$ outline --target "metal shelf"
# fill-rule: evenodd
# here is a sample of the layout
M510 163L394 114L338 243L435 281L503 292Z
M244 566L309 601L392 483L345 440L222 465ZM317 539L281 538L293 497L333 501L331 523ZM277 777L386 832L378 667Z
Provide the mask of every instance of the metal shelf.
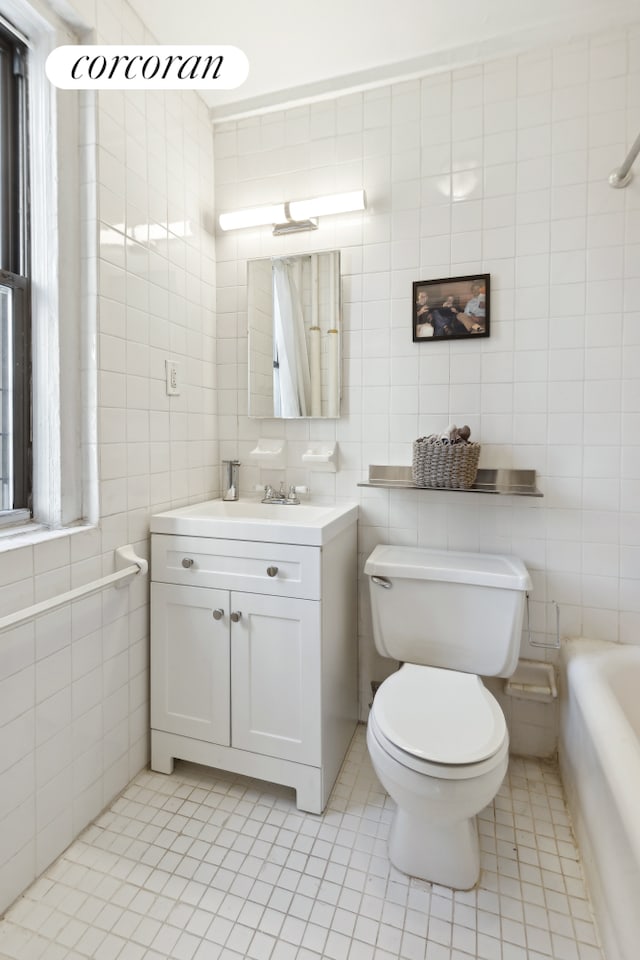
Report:
M536 486L536 470L478 469L475 483L470 488L462 489L417 486L413 483L411 466L377 465L370 465L368 481L359 482L357 486L423 490L457 493L476 493L536 497L540 498L544 496Z

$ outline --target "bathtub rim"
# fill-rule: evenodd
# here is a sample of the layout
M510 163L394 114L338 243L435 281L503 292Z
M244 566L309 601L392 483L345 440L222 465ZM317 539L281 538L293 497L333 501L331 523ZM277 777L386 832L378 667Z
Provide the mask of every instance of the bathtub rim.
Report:
M583 795L592 782L596 790L606 789L611 796L611 809L605 807L598 811L601 816L615 818L628 845L632 865L640 863L640 820L637 803L632 800L640 777L640 738L611 689L607 676L626 662L632 661L640 667L640 646L580 638L562 638L559 758L561 775L586 878L606 955L611 960L628 960L635 955L636 939L630 950L628 934L621 937L619 919L616 914L616 897L612 897L612 885L624 883L622 877L602 876L600 854L602 839L602 821L586 813ZM579 740L567 742L567 732L573 728ZM624 762L625 755L635 774L630 778Z
M617 801L620 814L637 862L640 864L640 823L637 800L640 795L640 738L630 723L606 679L597 669L604 661L608 666L613 659L637 661L640 668L640 647L603 641L595 641L582 638L571 638L563 641L562 654L565 682L570 687L603 769ZM595 714L598 704L603 711Z

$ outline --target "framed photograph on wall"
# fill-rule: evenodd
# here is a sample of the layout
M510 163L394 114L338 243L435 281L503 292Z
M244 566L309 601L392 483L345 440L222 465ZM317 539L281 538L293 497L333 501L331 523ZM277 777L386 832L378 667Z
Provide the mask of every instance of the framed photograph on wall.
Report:
M461 339L490 336L490 274L478 274L468 276L413 282L413 311L412 326L414 342Z

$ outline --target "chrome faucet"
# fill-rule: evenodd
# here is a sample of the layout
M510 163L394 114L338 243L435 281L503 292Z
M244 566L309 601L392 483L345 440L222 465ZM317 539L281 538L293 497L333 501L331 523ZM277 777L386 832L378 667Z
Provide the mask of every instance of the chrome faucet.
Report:
M295 489L295 485L290 484L287 491L283 482L281 482L278 492L268 483L264 488L264 496L261 502L271 504L295 505L301 503Z

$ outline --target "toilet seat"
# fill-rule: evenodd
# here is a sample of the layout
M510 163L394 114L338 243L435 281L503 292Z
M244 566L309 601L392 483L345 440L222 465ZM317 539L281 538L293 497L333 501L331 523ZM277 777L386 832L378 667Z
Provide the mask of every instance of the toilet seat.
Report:
M404 766L442 779L465 779L473 777L500 764L508 750L508 734L503 714L497 702L477 676L439 668L406 664L384 682L376 693L370 716L372 730L381 747Z

